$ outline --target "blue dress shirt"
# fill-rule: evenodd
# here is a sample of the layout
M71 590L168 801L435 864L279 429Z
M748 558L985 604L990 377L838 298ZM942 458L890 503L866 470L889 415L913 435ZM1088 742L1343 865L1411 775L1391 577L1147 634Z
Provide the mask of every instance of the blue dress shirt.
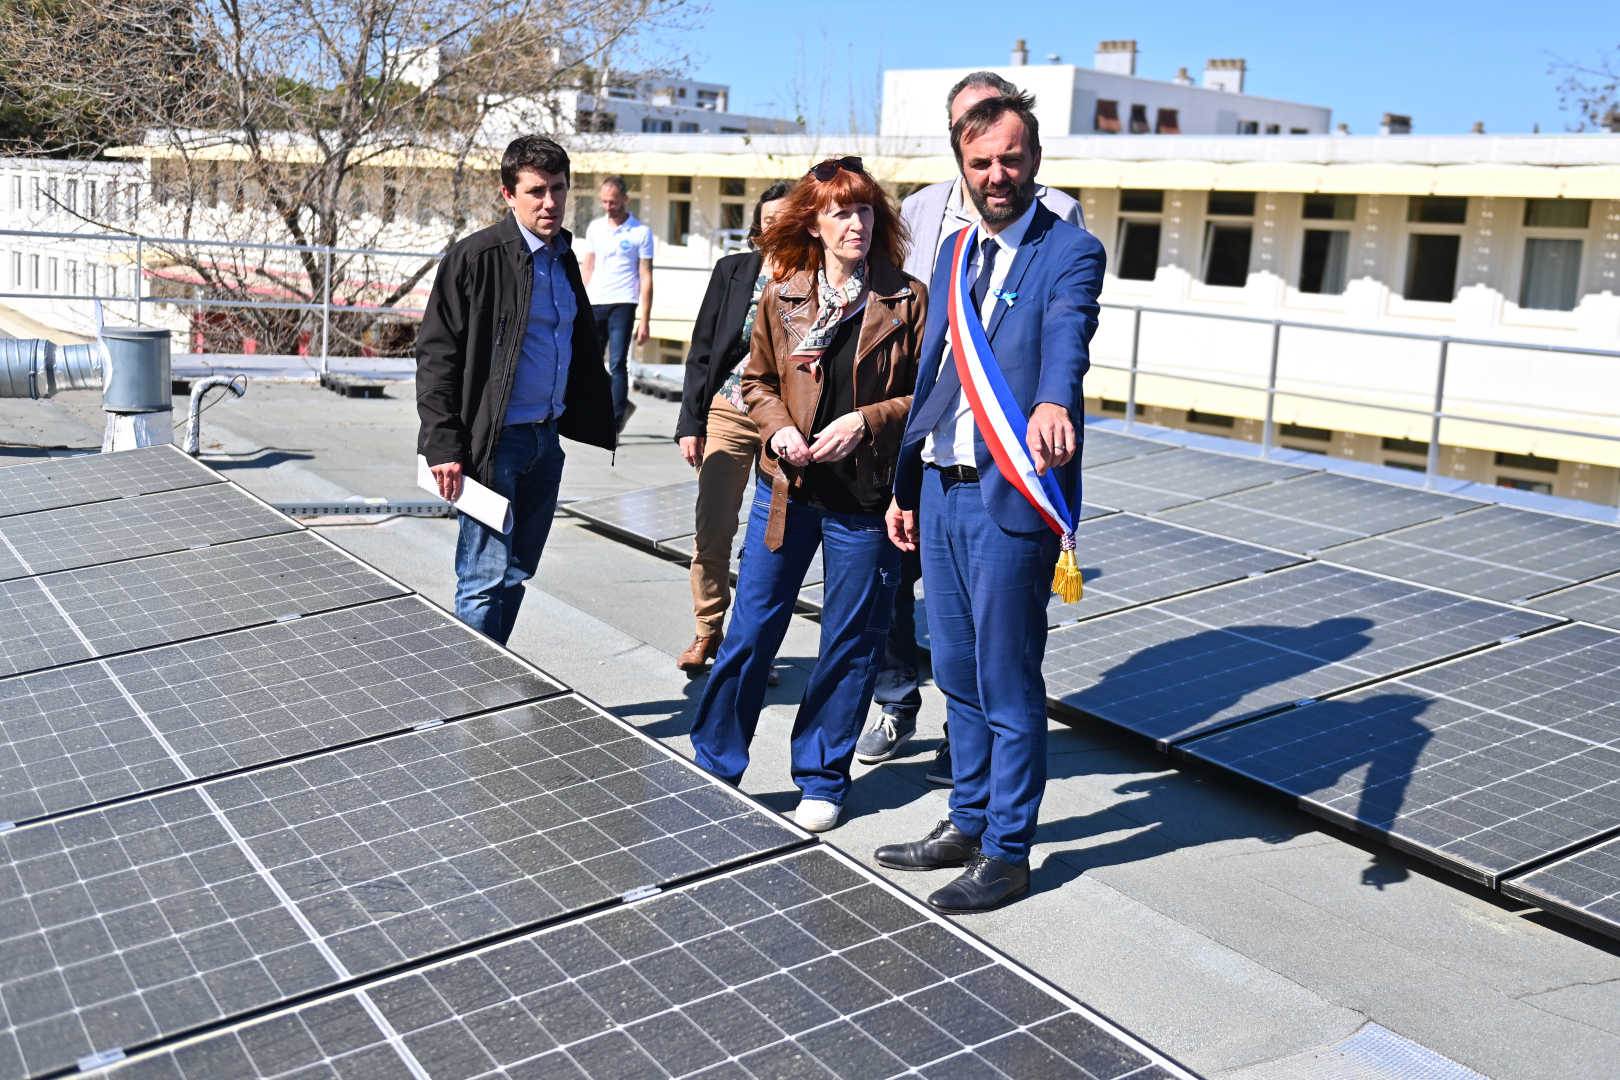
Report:
M519 228L532 253L533 280L528 318L505 419L507 425L554 420L563 414L577 300L561 260L569 247L560 235L549 245L519 223Z

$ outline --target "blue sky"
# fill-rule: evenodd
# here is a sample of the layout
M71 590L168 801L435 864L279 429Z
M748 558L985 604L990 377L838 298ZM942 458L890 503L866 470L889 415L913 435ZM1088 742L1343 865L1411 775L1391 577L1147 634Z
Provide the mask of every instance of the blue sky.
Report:
M733 86L732 110L790 115L796 69L810 82L830 84L824 111L830 127L846 127L851 96L868 130L880 70L887 68L974 66L1005 61L1015 38L1027 38L1033 64L1056 52L1066 62L1088 67L1098 40L1133 37L1139 42L1138 75L1168 80L1183 65L1197 77L1209 57L1246 58L1250 93L1329 106L1357 134L1374 134L1383 111L1412 114L1415 134L1461 133L1480 120L1491 133L1562 131L1572 117L1559 109L1558 77L1547 72L1555 56L1589 63L1620 46L1620 7L1583 0L1430 4L1376 0L1334 4L1272 0L1223 4L1166 0L1127 14L1128 5L1057 4L996 6L988 29L972 21L986 6L950 0L892 3L762 5L734 0L707 0L712 11L686 45L693 51L693 76Z

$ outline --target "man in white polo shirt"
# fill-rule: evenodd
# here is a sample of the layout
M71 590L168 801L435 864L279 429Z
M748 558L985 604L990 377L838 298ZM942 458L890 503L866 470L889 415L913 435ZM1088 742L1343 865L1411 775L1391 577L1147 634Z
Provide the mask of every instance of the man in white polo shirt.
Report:
M603 216L592 220L586 231L582 274L594 313L599 338L607 347L615 421L621 432L635 406L628 399L627 357L633 320L637 345L648 341L653 293L652 270L654 243L652 231L627 212L627 188L621 176L608 175L599 187Z

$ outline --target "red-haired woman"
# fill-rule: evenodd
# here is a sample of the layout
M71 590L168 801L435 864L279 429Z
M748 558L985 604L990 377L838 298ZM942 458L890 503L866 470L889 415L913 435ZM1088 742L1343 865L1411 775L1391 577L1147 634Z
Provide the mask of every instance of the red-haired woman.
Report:
M732 784L741 782L772 662L787 630L806 571L818 547L824 548L825 579L819 656L804 693L792 734L792 775L802 794L796 820L812 832L833 828L850 785L849 768L882 662L901 555L886 537L883 520L913 387L926 314L925 287L901 270L910 238L888 195L864 170L858 157L822 161L797 185L757 244L776 276L761 295L743 387L749 417L757 423L766 448L747 532L729 632L719 650L690 734L699 765Z

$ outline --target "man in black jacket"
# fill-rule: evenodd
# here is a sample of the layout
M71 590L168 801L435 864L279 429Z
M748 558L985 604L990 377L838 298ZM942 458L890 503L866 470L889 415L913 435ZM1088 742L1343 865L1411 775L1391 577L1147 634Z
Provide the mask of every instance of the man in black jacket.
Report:
M502 644L510 637L524 593L523 583L535 574L555 511L564 458L559 436L613 450L616 444L610 384L569 232L562 227L570 180L569 157L559 145L545 136L524 136L509 144L501 163L502 195L511 211L503 220L454 244L441 262L418 340L417 396L421 427L418 444L446 500L460 496L464 476L475 479L512 501L514 527L504 535L463 514L456 554L458 618Z

